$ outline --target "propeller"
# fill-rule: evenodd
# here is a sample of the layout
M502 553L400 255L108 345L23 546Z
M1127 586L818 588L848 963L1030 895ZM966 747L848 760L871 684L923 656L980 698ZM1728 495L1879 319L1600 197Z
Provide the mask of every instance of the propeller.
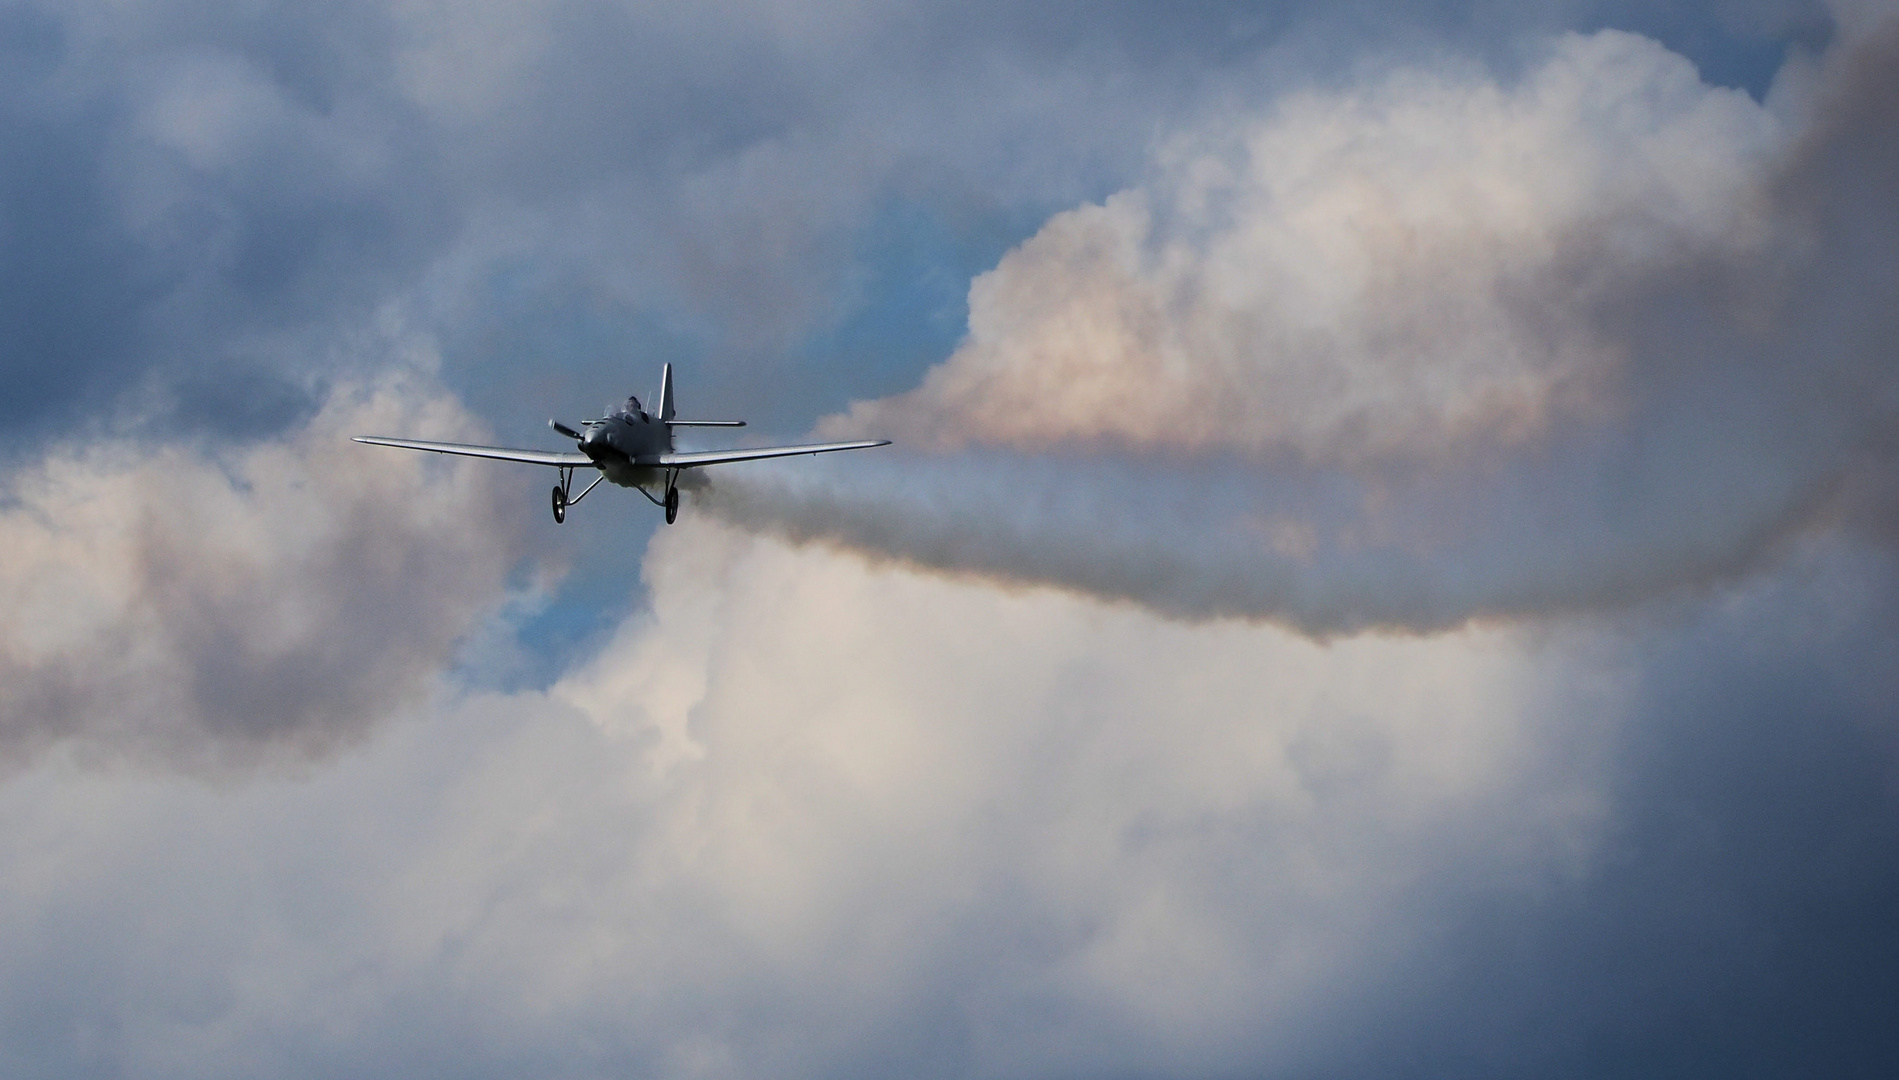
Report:
M580 431L551 418L548 422L550 427L561 434L571 438L578 442L584 438Z

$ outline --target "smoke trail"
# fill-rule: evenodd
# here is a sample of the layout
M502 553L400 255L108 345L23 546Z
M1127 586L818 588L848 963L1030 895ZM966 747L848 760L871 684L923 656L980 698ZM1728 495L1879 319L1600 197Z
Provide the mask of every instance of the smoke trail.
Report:
M707 504L738 523L934 567L1133 600L1173 615L1265 617L1324 634L1380 625L1427 630L1479 617L1615 604L1744 572L1789 535L1824 519L1886 465L1899 388L1890 360L1899 308L1896 153L1886 145L1899 99L1893 26L1845 37L1819 65L1795 60L1764 104L1701 83L1689 63L1645 39L1615 32L1564 38L1520 84L1404 71L1356 94L1295 98L1261 121L1179 140L1160 153L1149 185L1059 217L972 285L970 337L911 393L854 406L821 426L827 434L877 431L927 455L720 476Z

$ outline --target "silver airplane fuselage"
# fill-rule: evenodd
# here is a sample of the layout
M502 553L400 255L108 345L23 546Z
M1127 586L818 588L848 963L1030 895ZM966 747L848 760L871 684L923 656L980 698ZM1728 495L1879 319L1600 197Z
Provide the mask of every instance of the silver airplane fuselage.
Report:
M596 463L607 480L619 486L647 488L662 482L660 463L661 455L670 454L674 450L672 427L634 407L627 407L599 420L586 421L577 447Z

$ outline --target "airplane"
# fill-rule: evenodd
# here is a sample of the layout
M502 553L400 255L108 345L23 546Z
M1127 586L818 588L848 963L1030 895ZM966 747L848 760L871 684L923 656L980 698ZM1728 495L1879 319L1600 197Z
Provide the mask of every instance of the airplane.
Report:
M680 420L675 414L671 363L663 364L656 413L645 412L637 397L629 397L624 405L604 418L583 421L579 430L550 418L549 427L577 442L579 452L555 452L358 435L353 442L557 467L561 482L552 489L552 510L555 523L564 523L567 510L605 480L640 491L648 500L663 508L667 525L676 522L679 505L678 477L686 470L725 463L887 446L891 440L866 440L723 450L678 452L673 448L673 429L684 427L743 427L744 421ZM597 469L600 474L577 495L570 496L575 469ZM663 497L654 497L653 487L663 488Z

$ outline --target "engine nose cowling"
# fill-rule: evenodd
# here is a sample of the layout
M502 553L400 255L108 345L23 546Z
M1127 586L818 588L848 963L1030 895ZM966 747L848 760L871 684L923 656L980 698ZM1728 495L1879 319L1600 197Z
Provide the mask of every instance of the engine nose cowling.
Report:
M579 442L582 451L592 457L597 458L611 447L611 442L604 424L597 424L587 428Z

